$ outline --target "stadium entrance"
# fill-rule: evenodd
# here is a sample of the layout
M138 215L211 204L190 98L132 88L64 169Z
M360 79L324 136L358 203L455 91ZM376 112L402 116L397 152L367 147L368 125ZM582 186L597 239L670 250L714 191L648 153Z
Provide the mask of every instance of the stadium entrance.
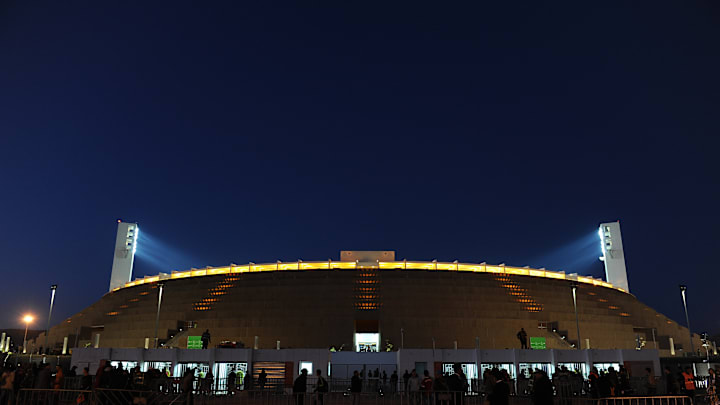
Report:
M380 352L380 343L379 322L376 320L355 320L355 325L354 344L356 352Z

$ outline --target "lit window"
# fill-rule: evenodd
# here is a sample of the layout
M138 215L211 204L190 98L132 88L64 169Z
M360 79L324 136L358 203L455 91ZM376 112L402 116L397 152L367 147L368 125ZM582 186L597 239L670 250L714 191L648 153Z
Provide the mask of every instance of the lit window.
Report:
M380 337L379 333L355 333L355 339L356 351L361 352L378 352L380 344Z
M313 363L308 361L300 361L299 364L299 368L298 373L301 374L303 369L307 370L309 376L313 374Z

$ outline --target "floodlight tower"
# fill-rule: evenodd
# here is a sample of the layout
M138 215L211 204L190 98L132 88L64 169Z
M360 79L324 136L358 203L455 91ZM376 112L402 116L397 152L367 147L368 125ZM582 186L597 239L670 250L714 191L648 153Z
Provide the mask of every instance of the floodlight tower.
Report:
M629 292L629 288L621 234L619 221L615 222L601 223L598 231L601 242L603 256L599 258L604 264L606 276L606 281L617 287Z
M109 287L109 291L122 286L131 281L134 257L136 251L137 241L139 234L139 229L137 223L124 222L118 219L118 224L111 278Z

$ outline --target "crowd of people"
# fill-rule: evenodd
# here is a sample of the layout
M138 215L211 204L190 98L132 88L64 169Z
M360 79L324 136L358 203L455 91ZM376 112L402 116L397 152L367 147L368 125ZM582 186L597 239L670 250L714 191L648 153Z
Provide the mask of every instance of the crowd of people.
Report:
M65 372L62 366L58 365L53 367L49 364L40 364L32 363L22 366L16 367L12 365L5 366L0 374L0 405L14 405L16 396L20 389L46 389L59 390L64 388L65 376L74 377L76 374L76 366Z
M511 394L530 396L536 405L552 405L555 398L559 399L584 396L596 398L639 396L653 396L659 393L670 395L684 395L696 399L696 378L689 366L681 372L674 372L666 366L662 378L656 378L651 368L646 368L644 377L631 380L628 370L620 365L617 371L613 366L603 371L593 366L586 381L580 373L561 366L552 377L542 370L519 370L517 384L506 369L493 368L484 370L481 380L471 388L460 364L455 364L450 372L436 372L434 378L428 370L406 370L401 376L394 370L389 377L385 371L354 371L345 394L352 396L353 404L357 404L361 393L389 394L402 393L407 396L410 405L430 405L434 401L461 404L466 392L475 391L485 396L490 405L508 405ZM93 376L85 367L78 376L76 367L66 370L61 366L34 363L20 367L6 366L0 375L0 405L14 405L18 391L23 388L57 390L70 388L85 391L100 389L142 390L187 395L214 395L219 391L232 396L243 389L253 392L265 391L268 386L267 374L263 368L254 379L251 372L230 371L221 390L211 370L203 373L194 368L188 368L180 378L171 377L170 371L152 368L142 373L139 367L124 369L103 360ZM323 405L326 394L332 390L337 391L339 380L329 382L318 369L311 377L308 370L303 370L292 386L292 391L297 397L297 405L303 405L305 395L313 393L317 405ZM717 370L711 368L703 394L708 405L720 405L717 394L720 382L716 377ZM65 385L65 378L72 378L72 387Z
M667 395L685 395L696 399L696 381L699 379L694 375L691 367L686 367L682 372L674 373L667 365L664 369L663 383L665 384ZM717 393L720 386L720 380L718 380L717 375L720 371L720 368L716 367L716 369L708 368L708 376L706 380L705 399L706 404L711 405L720 405Z
M633 396L654 396L659 394L673 396L685 396L696 398L696 387L699 380L693 373L691 367L687 367L682 371L675 373L668 367L664 367L664 374L662 378L657 378L651 368L645 368L643 376L638 376L633 383L627 369L621 365L617 370L612 366L605 370L599 370L595 367L592 368L587 381L578 371L571 371L564 367L560 367L550 380L556 396L561 398L582 396L586 395L592 398L626 397ZM716 377L716 370L710 369L705 392L707 399L706 403L713 405L719 405L716 393L720 383ZM532 378L528 384L524 385L526 394L534 395L535 389L535 378ZM525 373L521 372L518 380L527 380ZM536 377L538 373L546 374L540 370L536 370L533 377Z
M350 381L349 391L353 398L353 404L356 404L359 396L363 391L376 392L382 394L390 394L401 392L408 396L410 405L430 405L434 400L461 403L464 393L468 391L468 380L459 364L454 364L452 372L439 373L433 378L428 370L423 370L420 375L415 369L409 371L405 370L401 378L395 370L389 377L389 385L386 371L380 374L378 370L369 373L368 384L363 384L363 373L355 370Z

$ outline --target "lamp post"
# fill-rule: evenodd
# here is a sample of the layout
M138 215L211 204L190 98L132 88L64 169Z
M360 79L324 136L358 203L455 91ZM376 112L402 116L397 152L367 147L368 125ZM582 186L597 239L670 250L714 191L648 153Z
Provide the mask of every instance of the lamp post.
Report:
M54 303L55 296L57 287L57 285L51 285L50 290L51 288L51 293L50 308L45 331L45 339L44 346L46 353L48 349L48 336L51 319Z
M579 325L579 321L577 305L576 291L578 286L576 282L572 281L571 284L573 301L576 321L577 341L577 349L580 350L581 348L581 339Z
M693 339L692 338L692 333L690 329L690 324L688 312L687 307L686 294L687 286L685 285L679 285L682 297L684 308L687 326L689 333L690 337L690 341L691 351L692 355L695 355Z
M160 282L159 284L158 282L158 298L157 309L155 329L154 342L154 348L158 348L158 330L161 306L164 283Z
M30 323L34 320L34 316L28 314L23 317L23 320L26 324L25 332L23 342L23 354L27 353L27 336L29 324Z

